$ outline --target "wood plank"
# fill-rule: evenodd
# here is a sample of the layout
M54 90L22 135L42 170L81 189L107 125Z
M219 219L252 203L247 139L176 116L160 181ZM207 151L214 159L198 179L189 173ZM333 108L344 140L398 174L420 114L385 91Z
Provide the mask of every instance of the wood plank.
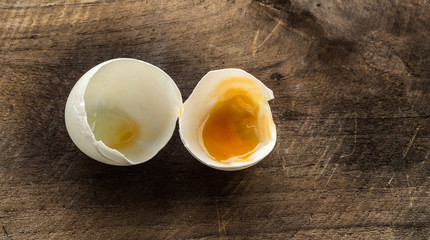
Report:
M430 5L427 1L282 1L278 0L180 1L60 1L17 1L7 0L0 3L0 190L0 222L2 239L305 239L313 238L334 239L428 239L430 234ZM117 57L137 58L159 66L175 80L185 100L203 75L210 70L231 67L241 68L253 74L273 90L276 98L270 103L278 132L277 146L264 161L253 167L239 172L222 172L207 168L194 159L184 148L176 132L167 146L152 161L133 167L116 167L104 165L88 158L76 148L68 136L64 123L64 107L69 91L84 72L100 62Z

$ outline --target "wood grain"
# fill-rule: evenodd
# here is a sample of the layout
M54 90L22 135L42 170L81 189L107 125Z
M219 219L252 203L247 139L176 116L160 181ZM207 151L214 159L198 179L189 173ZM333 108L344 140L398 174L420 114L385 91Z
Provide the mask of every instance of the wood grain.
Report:
M7 1L0 2L0 211L1 239L338 239L429 239L430 233L430 5L427 1L290 1L282 0L178 1L90 1ZM201 77L209 70L230 67L242 68L255 75L273 90L276 98L270 103L278 131L278 142L273 152L257 166L238 172L221 172L203 166L186 151L176 132L166 147L152 161L133 167L112 167L93 161L78 150L67 135L64 123L64 107L69 91L84 72L100 62L116 57L129 57L145 60L162 68L175 80L185 100Z

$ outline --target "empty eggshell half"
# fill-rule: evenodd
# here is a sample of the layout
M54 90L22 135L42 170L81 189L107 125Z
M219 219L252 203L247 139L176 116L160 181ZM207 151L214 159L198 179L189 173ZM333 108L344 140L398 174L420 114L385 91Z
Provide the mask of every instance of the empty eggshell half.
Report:
M274 98L273 92L254 76L240 69L223 69L221 70L211 71L202 78L184 104L183 112L179 120L180 137L188 151L198 160L208 166L216 169L230 171L243 169L251 166L259 162L271 152L276 142L276 129L268 101Z
M173 134L177 119L182 111L182 98L179 90L175 83L164 71L153 65L136 59L121 58L107 61L96 66L83 75L73 88L66 103L65 114L66 127L71 138L79 149L92 158L101 162L113 165L133 165L145 162L155 156L167 143Z

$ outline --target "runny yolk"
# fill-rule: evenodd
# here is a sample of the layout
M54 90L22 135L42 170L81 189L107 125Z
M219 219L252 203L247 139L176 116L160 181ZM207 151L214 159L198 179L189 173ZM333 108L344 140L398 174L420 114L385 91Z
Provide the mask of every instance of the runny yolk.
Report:
M218 101L214 106L200 128L200 140L208 154L215 160L224 163L233 157L237 157L242 160L247 160L246 157L255 150L261 141L259 134L259 122L266 124L266 121L259 121L258 116L260 109L260 104L254 100L252 95L245 91L238 89L233 89L228 91L221 101Z
M104 112L92 114L88 114L88 122L95 137L97 141L102 141L107 147L118 150L122 150L132 145L136 142L137 136L139 132L139 126L133 118L122 113L114 111L110 112Z

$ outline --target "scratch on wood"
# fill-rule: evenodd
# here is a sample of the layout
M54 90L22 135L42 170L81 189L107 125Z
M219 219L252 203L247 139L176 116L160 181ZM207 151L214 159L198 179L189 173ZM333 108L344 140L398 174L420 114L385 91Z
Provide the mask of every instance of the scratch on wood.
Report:
M241 179L231 192L229 198L230 199L235 193L236 195L236 193L242 186L244 182L244 179Z
M278 20L278 22L272 30L266 37L263 41L264 42L260 43L257 47L257 50L263 46L270 38L276 31L279 27L279 26L283 24L284 23L280 20Z
M344 126L345 119L341 119L339 124L338 133L341 133L343 129L343 124Z
M292 118L294 118L295 106L295 101L293 100L291 101L292 111Z
M276 31L279 27L279 26L283 24L282 20L278 20L278 22L272 30L258 46L255 46L258 38L259 32L259 30L257 30L256 35L255 34L252 46L252 53L253 57L255 57L258 50L259 49L267 42Z
M306 117L305 121L299 130L298 134L299 133L300 134L307 125L309 121L309 117Z
M420 128L420 126L418 126L415 131L414 134L410 140L408 145L403 154L403 159L405 158L409 151L415 139Z
M395 173L390 179L387 184L388 185L390 185L395 176Z
M221 235L222 234L221 221L220 213L219 212L218 200L216 197L216 209L217 215L218 231Z
M410 175L406 174L406 178L408 187L410 187L411 186L409 178L409 176Z
M270 9L274 11L279 12L279 10L272 6L268 4L266 4L262 2L257 2L258 4L262 6Z
M282 147L278 146L278 152L277 150L278 157L282 160L282 164L283 172L286 174L288 174L288 170L289 170L287 166L286 167L287 163L286 160L284 156L285 155L280 153L281 149L280 148ZM287 149L284 149L284 153L287 154L289 153L289 148L285 148Z
M5 227L3 226L2 225L3 232L6 234L4 235L10 239L12 239L11 236L12 235L9 235Z
M218 198L216 198L216 206L217 216L218 226L218 230L219 234L223 235L226 234L225 223L223 217L223 216L220 212L218 201Z
M413 206L413 202L415 198L416 197L412 196L412 189L409 190L410 199L409 204L409 208L412 208Z
M367 213L364 219L363 224L366 224L369 219L370 219L371 215L371 211L367 211L366 213Z
M315 129L312 129L309 133L310 138L306 141L306 145L300 145L304 147L300 148L304 150L303 151L304 153L312 142L313 144L313 141L315 137L314 133L315 131Z
M358 129L357 124L357 116L355 113L354 124L354 143L353 148L351 152L352 153L341 155L340 157L341 159L344 158L352 156L355 152L356 151L357 139L357 134L358 130L356 129Z
M19 231L9 234L8 233L8 237L10 237L16 235L21 234L27 231L38 227L48 222L57 216L63 213L66 209L72 205L76 196L75 194L75 197L65 206L60 210L51 216L42 221L37 223L33 225L31 225ZM3 236L4 237L0 237L1 238L5 237Z
M252 56L255 58L257 50L256 46L259 33L259 28L256 32L256 33L253 40L252 49Z
M328 180L325 185L324 189L327 187L331 180L338 166L338 164L335 164L335 166L329 178L328 179Z
M293 139L290 144L288 148L289 150L287 151L291 152L293 149L293 145L294 147L295 143L294 139Z
M319 176L321 176L329 164L332 159L332 157L333 151L328 158L326 163L325 163L324 167ZM334 151L335 152L337 152L342 144L341 144L344 138L341 138L337 146Z
M321 162L323 158L326 154L328 150L329 146L326 146L326 147L318 159L316 164L314 166L312 170L312 172L316 169L317 169Z
M293 27L291 27L287 25L285 25L286 28L291 31L297 34L301 37L307 39L314 40L317 39L313 36L309 35L304 32L298 30ZM262 6L270 9L273 11L279 12L280 10L277 9L269 5L262 3L258 3ZM265 15L267 16L271 19L275 20L279 20L279 19L266 11L264 11Z
M342 137L337 145L335 149L335 152L337 152L342 144L342 143L344 139L344 137Z
M326 146L326 147L322 154L318 160L318 163L320 163L322 159L326 154L329 147L330 146Z
M319 176L316 177L319 177L323 174L325 170L328 166L331 160L331 157L330 157L326 160L328 161L324 164L323 168L320 173Z
M421 167L419 168L422 168L425 163L426 163L428 158L430 154L430 150L429 150L426 155L424 159L421 163Z

